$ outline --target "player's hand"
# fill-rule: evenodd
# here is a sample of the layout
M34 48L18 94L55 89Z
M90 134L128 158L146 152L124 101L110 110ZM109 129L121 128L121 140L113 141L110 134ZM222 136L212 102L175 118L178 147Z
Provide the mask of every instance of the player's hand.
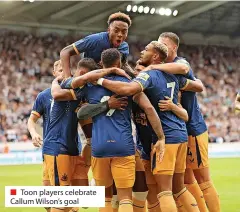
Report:
M171 111L174 105L174 104L171 99L170 97L165 96L165 99L167 100L160 100L158 104L158 105L160 109L160 111Z
M32 137L33 145L36 147L41 147L42 145L42 140L41 136L37 133L33 134Z
M151 159L156 152L156 161L160 163L162 162L164 156L165 150L165 137L163 138L158 140L155 145L152 146L151 155Z
M115 73L114 74L128 78L130 81L131 79L131 78L123 69L117 68L113 68L113 72L111 73Z
M143 71L147 71L152 70L154 69L153 65L148 65L150 66L144 67Z
M55 78L57 79L54 79L58 82L62 82L64 78L63 79L63 75L61 75Z
M127 102L128 98L127 97L115 98L118 96L115 94L109 98L108 103L110 109L126 110L125 109L125 108L128 104L128 100Z

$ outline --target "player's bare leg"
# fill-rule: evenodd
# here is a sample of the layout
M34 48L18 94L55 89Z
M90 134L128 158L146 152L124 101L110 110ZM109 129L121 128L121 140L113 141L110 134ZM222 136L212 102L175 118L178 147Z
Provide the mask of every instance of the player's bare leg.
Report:
M99 212L112 212L112 210L113 212L111 203L113 192L113 185L112 185L108 187L105 187L105 207L99 208Z
M136 155L138 154L137 152L135 156L136 162L136 169L135 180L133 188L133 211L136 212L145 212L146 210L146 201L148 192L148 188L147 186L145 172L144 167L140 158L140 155Z
M51 180L43 180L42 182L43 186L51 186L50 181ZM49 207L45 207L45 209L47 212L51 212L51 208Z
M122 212L133 212L132 194L132 187L128 188L117 188L117 194L119 202L119 210L117 211Z
M158 198L157 199L157 195L159 192L158 193L157 188L156 184L149 184L147 185L149 190L148 193L147 198L148 212L161 212L161 211Z
M177 202L179 201L179 203L183 206L177 209L180 211L193 212L199 212L199 209L197 203L195 199L192 195L187 189L184 184L184 173L174 173L173 178L173 192Z
M155 180L157 183L157 187L159 192L157 196L160 204L160 208L162 212L177 212L177 208L173 197L172 188L172 182L173 176L171 175L167 175L155 174L154 176Z
M211 180L210 175L209 167L204 167L206 168L197 169L193 170L195 177L203 193L204 198L206 202L209 212L219 212L221 211L220 206L220 201L219 196Z
M200 188L194 176L193 170L189 168L187 168L185 172L184 182L189 192L193 195L197 202L200 212L208 212L208 210L205 201L204 196L203 198L203 193Z

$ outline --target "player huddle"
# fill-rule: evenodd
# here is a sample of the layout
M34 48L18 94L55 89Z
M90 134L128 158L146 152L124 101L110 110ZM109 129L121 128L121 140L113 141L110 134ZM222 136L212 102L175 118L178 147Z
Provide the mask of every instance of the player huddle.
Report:
M220 212L220 201L210 177L208 155L208 137L207 128L198 105L196 93L203 90L203 83L194 77L193 71L186 60L177 56L177 51L179 44L179 39L176 34L169 32L161 33L157 41L152 41L143 50L134 70L127 63L129 48L126 40L131 22L130 16L120 12L109 15L107 31L88 36L63 49L60 54L61 60L54 63L52 87L43 91L38 95L28 122L28 127L35 146L41 146L41 138L35 130L35 124L38 118L43 116L43 185L62 186L88 186L88 172L91 168L96 185L105 187L105 207L98 210L102 212L118 211L123 212L178 212ZM79 61L76 72L71 74L70 57L76 54L83 54L83 58ZM73 211L79 211L79 208L46 208L48 212ZM82 144L78 134L78 127L79 123L87 139L87 144ZM132 131L133 121L136 129L136 134L133 138Z

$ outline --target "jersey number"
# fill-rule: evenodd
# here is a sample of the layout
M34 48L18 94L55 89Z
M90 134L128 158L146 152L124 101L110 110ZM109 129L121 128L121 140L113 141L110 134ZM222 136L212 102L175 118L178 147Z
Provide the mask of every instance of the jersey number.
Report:
M173 99L174 91L176 83L174 82L170 82L172 83L167 83L167 88L171 88L171 97L170 97L172 101Z
M111 109L107 112L106 116L112 116L115 111L115 109ZM101 102L105 102L109 100L110 96L103 96L100 101Z

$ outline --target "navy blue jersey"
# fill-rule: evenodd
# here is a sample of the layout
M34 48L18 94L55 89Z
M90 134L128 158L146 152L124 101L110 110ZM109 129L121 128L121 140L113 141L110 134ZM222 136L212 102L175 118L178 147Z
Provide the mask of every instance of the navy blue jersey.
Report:
M135 103L133 103L132 111L133 115L133 119L136 127L136 132L137 148L140 152L141 158L146 160L150 160L151 146L153 139L153 131L151 126L148 120L146 115L142 109Z
M84 57L86 58L90 58L94 59L96 63L99 63L101 59L101 53L105 50L111 48L113 48L109 40L109 37L108 32L102 32L94 34L93 34L81 39L73 44L74 50L75 48L76 53L84 53ZM128 57L129 53L129 47L127 43L125 42L123 42L118 48L119 51L125 59Z
M186 123L188 134L188 135L197 136L201 134L206 131L207 131L207 127L198 104L197 97L195 92L183 91L182 90L182 94L181 103L183 107L188 113L189 119L187 123ZM188 64L186 65L190 66L188 62L183 58L179 57L174 58L174 62ZM186 76L185 74L185 77L191 80L194 80L194 75L192 70L190 67L190 70Z
M50 88L49 88L39 93L34 103L33 110L32 108L32 113L36 115L40 118L42 115L43 119L43 141L46 135L46 131L48 126L50 115L50 111L52 99L51 90Z
M78 132L77 128L78 126L77 111L81 101L82 91L79 87L78 89L71 90L71 92L75 100L76 101L52 101L50 112L50 119L45 140L43 147L43 153L45 154L52 155L65 154L73 156L79 155L80 151L79 146L80 142L78 142ZM70 82L71 82L72 78L67 79L69 80L64 81L61 85L62 88L66 88Z
M173 103L177 104L178 100L178 95L179 89L185 86L187 82L186 78L165 73L161 71L152 70L150 71L142 72L133 80L139 83L160 117L167 144L172 143L181 143L187 141L187 134L185 122L181 119L176 116L173 112L167 111L161 112L158 106L159 101L165 99L165 96L172 98Z
M132 132L131 117L132 101L132 97L128 97L128 104L127 108L123 111L119 110L110 110L106 112L93 117L92 140L92 155L99 158L104 157L121 157L133 155L135 154L135 145L133 139ZM90 84L85 85L84 92L87 99L90 104L96 104L100 102L106 101L114 94L110 91L101 86ZM115 76L107 76L106 78L111 80L129 82L129 80L123 77L113 75Z

